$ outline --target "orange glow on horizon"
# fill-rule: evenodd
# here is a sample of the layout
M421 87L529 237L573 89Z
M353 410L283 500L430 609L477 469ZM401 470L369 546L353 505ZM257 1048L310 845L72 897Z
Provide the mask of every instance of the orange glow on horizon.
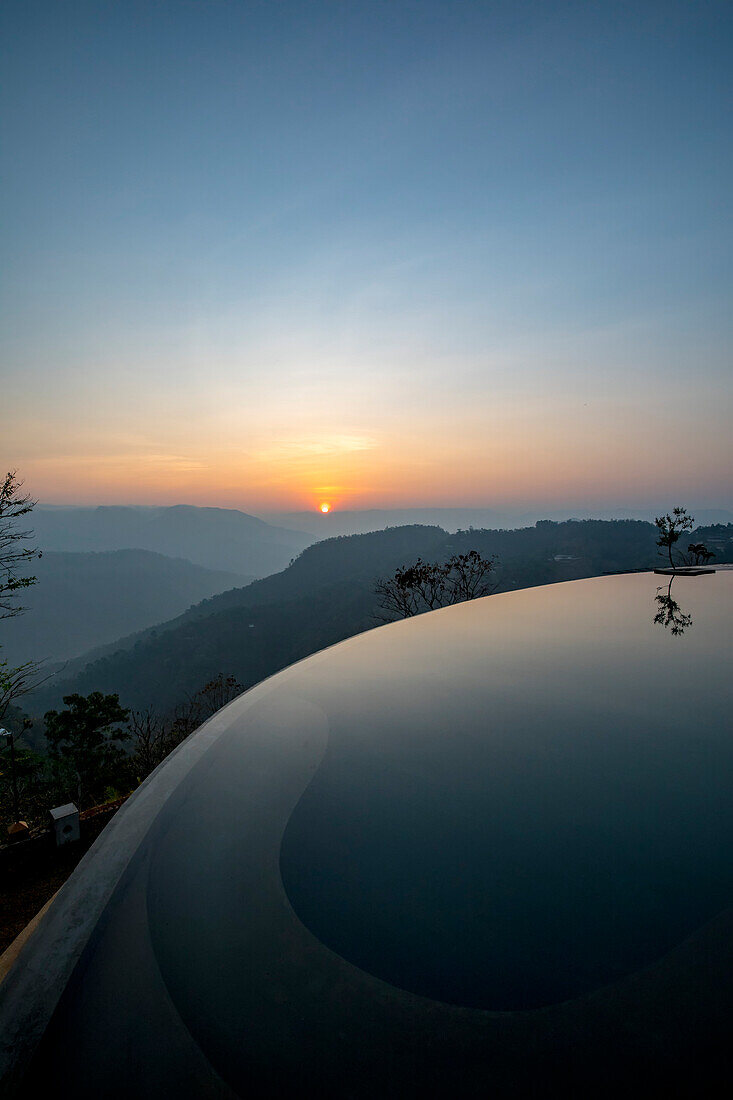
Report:
M213 433L181 438L173 433L149 446L147 437L131 438L95 427L95 434L81 440L72 435L68 418L43 423L43 447L38 455L24 448L33 434L18 439L13 460L33 497L46 504L170 506L176 504L240 509L251 514L299 511L322 515L353 510L449 507L535 509L636 506L670 497L670 467L664 418L646 425L639 411L620 405L624 447L605 431L601 415L562 409L563 393L553 403L531 404L512 417L488 417L481 408L465 410L449 432L430 422L372 436L355 430L349 434L281 432L282 438L252 443L249 451ZM712 491L722 492L720 452L696 450L683 470L674 469L674 497L709 498Z

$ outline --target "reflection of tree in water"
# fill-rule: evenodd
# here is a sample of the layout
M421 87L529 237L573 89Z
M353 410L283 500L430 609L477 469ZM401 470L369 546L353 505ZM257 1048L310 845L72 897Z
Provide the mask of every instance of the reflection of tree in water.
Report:
M662 626L666 629L670 629L672 635L680 637L692 623L692 616L682 612L678 603L671 595L672 584L675 578L671 577L665 594L663 586L659 587L655 599L658 609L654 618L654 623Z

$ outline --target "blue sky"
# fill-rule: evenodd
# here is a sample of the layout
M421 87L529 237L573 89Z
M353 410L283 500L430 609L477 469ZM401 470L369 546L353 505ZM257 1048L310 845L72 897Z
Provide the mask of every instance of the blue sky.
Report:
M4 457L42 500L221 503L250 508L307 506L326 496L338 506L525 503L730 505L731 92L733 9L729 3L402 3L154 2L42 4L10 1L3 10L2 161L5 194L2 363L10 417Z

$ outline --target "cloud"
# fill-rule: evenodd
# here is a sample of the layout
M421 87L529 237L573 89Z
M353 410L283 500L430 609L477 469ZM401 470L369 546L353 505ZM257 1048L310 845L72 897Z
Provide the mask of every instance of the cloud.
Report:
M207 464L186 456L173 454L120 452L109 454L68 454L44 457L39 463L45 466L60 468L69 467L77 467L108 470L118 468L139 470L140 468L153 472L190 472L207 469Z
M261 462L297 461L303 459L330 457L372 450L378 445L377 440L370 436L353 434L336 434L320 436L283 439L278 439L256 452L255 458Z

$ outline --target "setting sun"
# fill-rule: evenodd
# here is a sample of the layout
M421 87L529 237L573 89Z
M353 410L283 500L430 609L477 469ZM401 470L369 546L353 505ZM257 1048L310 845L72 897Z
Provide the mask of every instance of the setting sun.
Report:
M320 511L324 514L328 513L331 509L331 505L327 503L322 503L320 506Z

